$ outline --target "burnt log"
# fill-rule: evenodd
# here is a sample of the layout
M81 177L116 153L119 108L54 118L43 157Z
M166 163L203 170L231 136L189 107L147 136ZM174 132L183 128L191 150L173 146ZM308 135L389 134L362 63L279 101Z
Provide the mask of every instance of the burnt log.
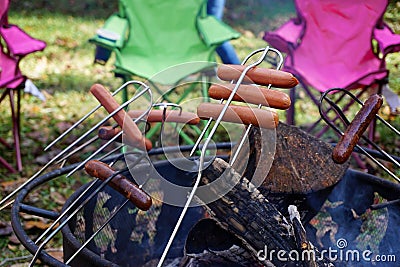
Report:
M297 261L290 258L290 254L294 251L300 252L296 242L294 229L292 224L277 210L274 204L269 202L261 192L246 178L241 176L227 163L220 159L216 159L203 173L201 184L205 185L209 184L217 179L222 179L221 186L225 186L232 189L224 195L218 195L222 192L225 192L224 188L210 187L210 193L221 196L216 201L204 204L209 212L211 217L215 219L222 228L231 233L241 240L243 247L249 251L254 260L258 260L262 264L269 266L305 266L301 260ZM317 255L317 266L333 266L327 260L323 259L318 261L319 257ZM278 258L277 252L282 253L281 257L287 257L288 261L284 262ZM201 194L196 197L201 201L202 198L209 199Z
M256 266L260 265L258 261L253 258L243 246L239 238L219 226L217 221L213 219L208 218L199 221L190 231L186 240L185 247L185 256L181 261L181 266L190 267L203 267L207 266L222 267L228 266L231 267L252 266Z
M237 160L233 166L237 171L250 180L257 179L262 179L263 181L259 189L264 196L270 201L277 205L278 210L287 215L287 209L289 205L296 205L300 211L302 220L306 221L312 218L319 210L334 186L344 175L350 163L340 164L335 163L332 159L333 146L303 131L297 127L280 122L276 130L276 136L273 136L270 132L265 134L265 130L255 127L250 130L248 141L249 145L243 148L240 152ZM275 154L269 153L272 141L275 145ZM265 177L257 177L258 173L264 174L267 173ZM271 168L268 170L262 170L262 168Z

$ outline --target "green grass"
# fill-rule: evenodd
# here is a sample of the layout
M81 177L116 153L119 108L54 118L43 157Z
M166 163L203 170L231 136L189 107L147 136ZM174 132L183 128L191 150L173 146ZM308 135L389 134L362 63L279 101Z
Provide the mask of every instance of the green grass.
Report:
M36 10L32 12L11 10L10 17L10 22L17 24L35 37L46 41L48 45L44 51L30 55L22 61L21 68L48 97L47 101L43 102L29 95L24 95L22 102L22 132L23 142L34 147L30 149L23 149L24 162L29 162L42 153L41 148L60 133L56 126L61 123L73 123L96 104L93 98L88 92L91 85L95 83L101 83L109 88L117 88L123 81L113 76L111 62L104 66L93 64L94 48L88 41L104 21L104 17L95 19L93 15L83 17L42 10ZM232 42L236 49L239 57L243 58L252 51L267 45L261 38L260 34L263 30L275 28L293 14L294 9L290 2L285 1L278 5L267 6L260 0L249 1L249 6L260 6L260 8L248 10L246 6L231 2L227 7L229 11L226 16L226 21L244 34L242 37ZM387 64L390 71L390 87L400 93L400 72L399 68L400 58L397 54L392 54L387 59ZM310 111L312 107L307 101L301 101L296 104L300 110L298 120L306 122L318 115L317 110ZM399 7L394 5L385 16L393 28L398 30ZM3 116L2 120L6 127L2 127L0 134L7 135L11 138L7 116ZM23 174L28 175L38 167L28 163ZM41 138L33 138L28 135L40 130L42 134ZM1 112L7 114L9 108L5 105L1 107ZM8 159L12 159L12 152L5 152ZM4 171L0 170L0 175L5 175Z

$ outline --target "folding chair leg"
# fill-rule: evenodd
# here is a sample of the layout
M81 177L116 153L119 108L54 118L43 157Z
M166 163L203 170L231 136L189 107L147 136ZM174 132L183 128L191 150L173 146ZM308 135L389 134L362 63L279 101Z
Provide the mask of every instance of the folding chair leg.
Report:
M17 173L17 172L5 159L0 156L0 165L2 165L11 173Z
M290 94L289 94L291 101L292 104L290 106L287 110L286 117L286 123L289 125L295 125L295 109L296 91L296 87L290 90Z
M0 143L8 149L9 149L13 148L2 138L0 138Z
M15 140L15 134L16 130L19 130L19 126L15 130L14 123L15 112L13 98L13 93L12 89L6 89L0 98L0 103L4 100L7 95L10 97L11 110L12 114L13 126L12 132ZM18 171L12 167L4 158L0 156L0 165L4 166L6 169L12 173L16 173ZM18 149L16 150L17 162L21 162L20 152L19 145L19 131L17 137L18 139L16 144L18 144ZM7 149L11 149L12 148L4 139L0 138L0 143L6 147ZM17 167L18 166L22 165L17 163Z
M17 128L18 144L18 156L17 161L18 171L22 171L23 166L22 163L22 158L20 149L21 131L21 90L17 90Z
M210 102L209 96L208 95L208 91L210 84L210 80L206 73L202 74L201 75L201 79L202 95L204 99L204 102Z
M14 143L16 160L17 168L18 171L22 171L22 161L20 147L20 93L18 89L17 92L17 101L15 104L14 99L14 93L12 89L9 90L10 103L13 128L12 130L14 138Z

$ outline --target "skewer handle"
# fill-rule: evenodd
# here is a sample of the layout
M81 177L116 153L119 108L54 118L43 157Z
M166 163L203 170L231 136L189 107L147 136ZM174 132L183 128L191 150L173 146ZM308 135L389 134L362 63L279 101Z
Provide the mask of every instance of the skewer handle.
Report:
M360 138L367 128L377 113L381 106L383 102L383 97L377 94L373 94L367 99L362 107L359 111L355 116L353 120L346 129L344 133L341 137L339 141L333 150L332 158L336 163L341 164L345 163L349 159L354 148L357 144Z
M127 138L128 144L140 148L144 148L144 141L141 132L137 126L126 113L123 109L119 110L113 117L118 124L123 130ZM90 91L100 103L107 111L107 112L111 113L120 107L119 105L112 96L109 91L99 84L95 84L91 87Z
M247 71L244 81L261 85L268 85L270 84L275 87L284 88L291 88L297 85L298 81L291 73L279 70L265 68L255 67ZM233 80L237 81L244 70L245 70L246 66L242 65L235 65L226 64L218 66L217 75L220 79L227 81Z
M252 104L267 106L272 108L281 109L285 110L289 108L291 104L290 98L287 94L277 90L268 89L259 87L255 85L240 85L237 91L232 100L244 102ZM222 99L227 100L230 96L236 84L230 84L222 85L218 84L214 84L210 86L208 93L210 97L217 100Z
M262 128L271 129L276 128L279 122L279 118L277 113L270 110L266 110L244 106L240 106L230 105L222 119L224 121L243 124L248 125L253 125ZM218 118L224 107L224 104L203 103L198 106L197 113L199 117L203 119L207 119L211 118L215 120Z
M110 186L132 202L135 206L142 210L146 211L150 208L152 204L152 200L150 196L136 185L129 180L124 176L119 174L112 178L109 184ZM115 172L110 166L100 161L96 160L89 160L85 165L85 171L90 175L99 179L103 181L112 176Z

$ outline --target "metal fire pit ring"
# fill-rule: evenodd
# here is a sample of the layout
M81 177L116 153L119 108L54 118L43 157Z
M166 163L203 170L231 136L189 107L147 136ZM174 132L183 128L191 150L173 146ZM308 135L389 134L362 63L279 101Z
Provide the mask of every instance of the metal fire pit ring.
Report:
M24 204L23 202L30 192L44 184L63 175L67 174L78 166L80 162L58 169L54 170L38 177L28 184L16 195L14 203L11 209L11 221L13 229L17 237L25 248L33 255L38 251L39 247L29 236L25 231L21 222L20 213L26 213L54 220L59 217L59 213ZM85 248L81 253L92 264L89 266L113 266L113 263L100 258L100 256ZM155 148L149 151L149 156L159 155L168 151L173 152L175 151L188 152L194 147L190 145L175 147ZM52 256L44 250L42 250L39 255L41 262L50 266L59 267L65 267L67 265ZM79 241L74 238L67 224L62 231L63 233L63 238L69 238L67 246L70 245L71 249L80 247ZM231 149L234 144L228 142L224 143L217 143L216 146L219 149ZM120 154L105 158L104 162L111 162L121 156ZM85 185L78 189L79 193L84 190ZM227 155L221 155L222 158L226 159ZM154 163L157 165L166 163ZM66 203L71 201L69 198Z
M128 210L134 208L133 205L122 208L119 213L111 222L113 230L117 232L114 245L116 252L111 252L109 246L104 253L107 260L101 258L100 246L95 242L91 241L86 248L82 250L70 264L72 266L97 266L101 267L110 266L141 266L147 262L144 255L150 255L152 260L158 260L161 256L162 249L165 247L169 237L173 229L174 224L183 208L163 203L161 206L156 223L160 228L157 227L156 236L152 245L142 245L145 241L138 244L125 237L137 231L141 234L140 230L140 225L137 225L136 214L130 216ZM96 225L96 211L104 209L104 205L99 209L97 197L86 204L81 215L75 215L73 220L72 220L62 228L64 257L68 259L81 247L83 242L86 241L86 234L90 236L91 227L86 225ZM187 234L194 224L205 216L205 210L200 207L193 207L188 209L188 214L183 221L179 231L172 245L167 258L171 259L178 258L183 256L183 249ZM168 160L154 162L155 169L166 179L174 183L187 183L183 186L190 186L196 173L191 174L184 170L177 168ZM101 192L106 194L111 197L107 201L108 207L117 207L123 200L119 193L106 186ZM68 207L81 193L89 184L86 184L71 196L63 207ZM77 221L80 220L84 221L84 227L79 227ZM75 233L84 233L85 237L78 238ZM129 173L123 173L125 177L129 177ZM151 209L145 214L154 212ZM184 177L185 181L179 179ZM193 177L187 177L188 174Z
M34 211L36 207L28 206L22 203L23 201L31 191L37 187L58 177L67 173L75 168L80 163L76 163L63 168L52 171L41 176L34 180L30 183L25 186L17 195L11 210L11 221L13 229L17 237L25 248L33 255L35 254L39 247L28 235L25 231L22 225L20 220L19 213L22 212L34 213L40 216L44 216L40 213L46 214L48 218L53 218L53 219L58 217L58 213L50 211L40 210L36 210L37 212ZM42 250L39 257L42 262L51 266L58 267L65 267L66 265L47 253L45 250Z
M21 212L27 212L31 214L37 213L41 215L45 214L46 218L54 218L58 216L56 212L41 210L35 210L34 207L28 206L22 203L31 190L49 181L69 172L71 169L75 168L77 164L75 164L48 173L39 177L29 184L17 195L12 211L12 224L15 232L18 238L25 247L33 254L37 251L38 248L26 233L21 224L19 214ZM388 181L372 175L348 169L343 180L359 181L360 183L372 186L376 192L389 201L392 200L396 200L400 194L400 185ZM114 263L101 259L99 255L85 248L81 253L84 265L75 265L78 266L82 266L86 265L95 266L116 266ZM42 262L51 266L66 266L66 265L53 257L44 250L40 253L40 258ZM67 239L74 252L80 245L79 241L78 241L67 227L63 231L63 238ZM395 204L394 208L398 213L398 204ZM107 161L111 161L120 155L108 159ZM226 144L226 147L230 147L232 144ZM156 150L153 155L158 153ZM190 146L187 148L190 150ZM335 186L335 189L339 186Z

